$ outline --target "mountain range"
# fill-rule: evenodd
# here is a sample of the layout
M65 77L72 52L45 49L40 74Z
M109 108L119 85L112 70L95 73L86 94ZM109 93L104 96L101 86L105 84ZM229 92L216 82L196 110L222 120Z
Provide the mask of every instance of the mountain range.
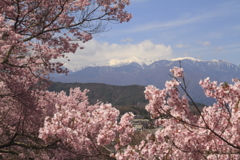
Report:
M162 60L156 61L148 65L134 62L116 66L109 66L87 67L75 72L70 72L68 76L60 75L53 75L52 81L56 82L69 83L77 82L86 83L101 83L120 86L133 85L142 85L140 86L154 85L160 89L164 88L165 82L171 80L171 73L168 71L175 66L181 66L184 70L184 74L187 85L187 89L190 94L195 102L203 103L207 105L211 105L214 101L214 100L205 96L199 84L200 79L203 79L210 76L210 80L214 80L220 82L226 82L231 83L232 78L240 78L240 67L227 61L221 60L203 61L191 58L181 58L183 59L167 60Z

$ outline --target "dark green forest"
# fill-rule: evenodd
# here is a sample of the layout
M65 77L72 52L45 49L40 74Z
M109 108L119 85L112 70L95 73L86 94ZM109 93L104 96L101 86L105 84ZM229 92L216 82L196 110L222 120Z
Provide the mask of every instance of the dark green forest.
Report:
M105 103L110 103L115 107L120 110L120 113L123 114L127 112L132 112L136 115L148 116L148 112L145 109L145 107L148 102L145 98L144 93L145 88L146 87L137 85L123 86L117 86L104 84L96 83L69 83L53 82L51 86L47 89L50 91L54 91L59 92L63 90L64 91L68 94L69 94L70 87L71 88L80 87L81 90L88 89L89 91L87 95L88 95L90 104L93 104L99 101Z
M52 82L52 84L48 89L49 91L53 91L57 92L64 91L68 94L71 87L72 88L80 87L81 90L88 89L89 91L87 95L88 95L90 104L93 104L99 101L105 103L111 103L115 108L119 109L121 114L123 114L127 112L131 112L135 114L136 115L141 115L142 117L149 118L149 113L145 110L145 106L149 103L148 102L145 98L144 94L145 86L134 85L124 86L120 86L110 85L98 83L70 83ZM190 105L190 109L193 113L198 114L199 114L197 110L192 104L193 103L189 103ZM200 109L201 110L206 105L198 103L197 104L197 105Z

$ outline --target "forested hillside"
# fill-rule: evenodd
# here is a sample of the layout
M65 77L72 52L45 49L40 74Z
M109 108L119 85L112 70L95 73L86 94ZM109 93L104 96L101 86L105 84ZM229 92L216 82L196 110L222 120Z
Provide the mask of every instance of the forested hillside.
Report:
M69 83L53 82L53 84L47 89L50 91L54 91L59 92L63 90L64 91L68 94L69 94L69 89L71 88L80 87L81 90L88 89L89 91L87 95L89 96L89 101L92 105L98 101L100 101L106 103L110 103L115 107L119 109L121 113L122 114L126 112L132 112L136 115L141 115L146 116L150 114L145 110L145 106L148 102L144 96L144 92L145 88L146 87L137 85L121 86L110 85L97 83Z
M89 91L87 95L89 96L89 103L94 104L98 101L106 103L110 103L116 108L120 110L121 114L123 114L127 112L132 112L136 115L141 115L144 117L148 117L149 119L149 113L145 110L145 106L148 104L148 100L145 99L144 93L145 87L143 86L138 85L120 86L111 85L98 83L69 83L53 82L51 86L47 89L50 91L54 91L58 92L63 91L69 94L70 87L71 88L81 87L80 88L81 90L88 89ZM190 108L193 113L198 114L199 114L197 110L192 106L192 103L190 103ZM198 107L202 109L205 105L200 103L197 103Z

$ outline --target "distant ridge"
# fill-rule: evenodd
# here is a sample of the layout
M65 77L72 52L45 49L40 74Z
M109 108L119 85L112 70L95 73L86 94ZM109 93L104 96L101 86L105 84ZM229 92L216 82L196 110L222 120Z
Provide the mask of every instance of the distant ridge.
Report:
M174 66L179 66L179 60L181 60L181 66L183 67L186 79L188 86L188 90L193 97L196 102L207 104L212 104L213 100L204 96L203 91L199 85L199 80L210 76L210 80L214 80L220 82L227 82L231 83L231 78L240 78L240 67L227 61L221 60L203 61L187 57L170 60L162 60L156 61L148 65L141 65L135 62L128 64L120 66L114 66L88 67L76 72L71 73L67 76L58 76L54 75L53 81L57 82L70 83L74 82L89 83L103 83L113 85L118 85L122 86L129 85L143 85L141 86L154 85L162 90L166 81L171 79L169 70Z
M157 61L148 60L142 60L136 57L131 57L122 60L114 59L109 60L109 65L97 66L99 65L94 65L80 64L80 65L75 67L74 69L70 70L70 72L76 72L84 69L88 67L108 67L106 66L115 67L119 67L128 65L132 63L136 63L141 66L143 67L148 66ZM205 62L210 62L225 61L223 60L218 60L214 59L209 61L206 61L198 59L191 57L181 57L172 59L168 59L158 60L161 61L166 61L164 60L171 61L179 61L177 62L184 60L198 61Z

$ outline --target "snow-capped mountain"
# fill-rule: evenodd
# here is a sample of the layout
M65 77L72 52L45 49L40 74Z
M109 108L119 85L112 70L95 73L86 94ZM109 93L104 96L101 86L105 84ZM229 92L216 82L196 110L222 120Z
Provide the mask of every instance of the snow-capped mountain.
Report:
M131 85L133 84L146 86L149 85L154 85L160 89L164 88L165 81L171 80L170 74L169 70L174 66L180 66L179 60L181 63L181 65L184 70L185 78L187 82L189 91L192 95L196 102L201 102L206 104L210 104L213 102L212 99L206 99L201 88L198 84L200 79L203 79L210 76L210 80L215 80L219 82L231 82L231 78L240 78L240 67L226 61L221 60L203 61L191 58L179 58L181 59L167 60L162 60L156 61L148 65L141 63L133 62L128 64L124 64L117 66L87 67L81 70L71 73L67 76L54 76L53 81L60 82L69 82L67 83L76 82L89 83L89 82L110 84L113 85Z
M129 57L129 58L122 60L115 59L111 59L109 62L109 66L116 67L118 67L128 65L132 63L137 63L142 66L146 65L144 61L145 60L142 60L136 57Z
M106 65L104 66L119 67L131 64L132 63L136 63L143 67L143 69L145 65L150 64L155 61L151 60L143 59L141 59L134 56L132 57L130 57L122 60L116 59L112 59L108 61L108 65ZM88 67L100 67L100 64L99 66L95 65L91 64L93 65L86 64L82 63L75 66L69 65L69 63L65 63L64 66L65 67L67 68L72 72L80 71L81 70ZM101 66L103 66L102 64Z

